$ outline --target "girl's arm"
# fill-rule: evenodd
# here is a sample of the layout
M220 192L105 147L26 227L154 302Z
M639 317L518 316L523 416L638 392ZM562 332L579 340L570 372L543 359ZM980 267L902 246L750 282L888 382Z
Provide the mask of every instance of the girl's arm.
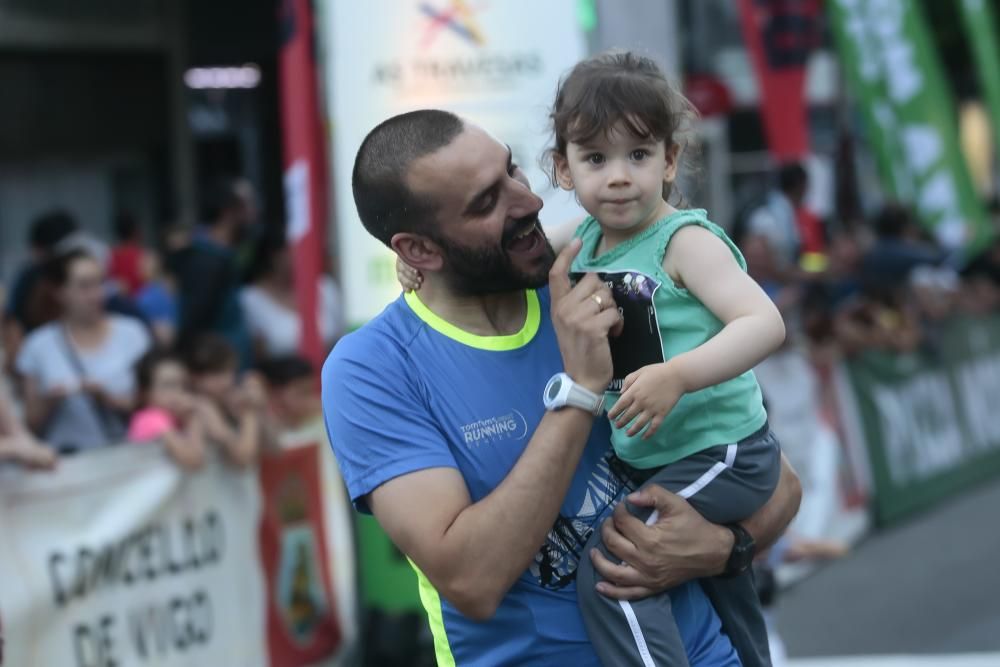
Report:
M189 423L182 431L170 430L164 433L162 437L167 451L171 458L182 468L191 472L199 468L204 464L206 450L205 443L205 425L197 414L190 418Z
M733 378L751 369L779 347L785 339L785 327L778 309L757 283L741 269L729 247L718 236L701 227L692 225L680 229L669 244L664 260L664 269L678 285L686 288L708 308L726 326L713 337L698 347L671 359L667 364L672 367L685 392L693 392Z
M647 440L656 433L665 418L684 394L697 391L733 378L751 369L782 344L785 334L782 317L773 302L741 268L727 245L710 231L698 226L688 226L677 231L669 245L662 267L678 286L686 288L725 325L716 335L701 345L666 362L644 367L625 377L621 396L609 413L618 428L628 428L627 435L631 437L646 429L642 437Z

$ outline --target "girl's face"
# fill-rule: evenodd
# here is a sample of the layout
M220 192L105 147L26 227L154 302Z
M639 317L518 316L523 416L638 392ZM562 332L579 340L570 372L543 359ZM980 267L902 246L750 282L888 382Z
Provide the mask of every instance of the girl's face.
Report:
M176 416L184 416L192 408L192 400L188 390L189 376L185 367L177 361L170 360L161 362L156 368L153 374L152 383L149 392L149 404L166 410Z
M194 379L194 389L200 395L219 402L224 402L234 390L236 385L236 368L197 374Z
M663 197L664 183L671 183L676 175L677 147L673 146L668 150L665 141L634 136L620 121L606 134L602 133L585 143L568 143L566 156L555 156L558 181L563 189L574 190L583 207L599 221L607 236L617 233L629 236L647 227L670 211Z

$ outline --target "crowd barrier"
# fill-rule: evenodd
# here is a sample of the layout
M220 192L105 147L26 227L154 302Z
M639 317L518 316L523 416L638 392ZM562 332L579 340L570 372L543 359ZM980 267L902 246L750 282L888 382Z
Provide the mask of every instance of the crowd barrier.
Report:
M939 324L919 351L907 354L868 351L844 363L838 371L837 394L849 450L867 454L875 518L881 526L933 505L974 483L1000 475L1000 316L985 317L956 317Z
M338 664L356 638L356 599L351 514L328 448L313 441L267 455L257 469L239 471L214 458L197 473L182 473L157 445L120 445L65 458L54 473L27 474L19 470L0 470L0 629L4 640L4 666L93 667L224 665L283 667Z

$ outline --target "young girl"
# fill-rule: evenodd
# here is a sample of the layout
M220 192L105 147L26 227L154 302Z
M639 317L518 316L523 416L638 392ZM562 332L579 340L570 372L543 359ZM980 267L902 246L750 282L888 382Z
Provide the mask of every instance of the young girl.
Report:
M207 439L221 447L224 454L232 464L242 467L255 463L265 441L267 400L263 382L256 373L247 373L239 383L237 379L239 359L236 349L223 338L212 334L205 334L197 339L189 350L187 359L195 395L199 398L198 409L205 424Z
M204 463L205 449L204 421L196 414L196 403L188 388L188 373L180 359L170 352L155 350L146 354L137 365L137 382L142 407L132 416L128 432L128 440L135 442L145 442L159 439L164 442L168 453L183 469L194 470Z
M630 52L601 54L578 64L559 85L552 114L555 144L550 150L553 181L574 193L589 215L575 231L583 245L573 265L574 277L596 272L613 291L614 305L594 296L594 312L617 306L625 320L622 335L610 339L614 370L605 398L616 456L639 471L640 477L684 497L710 521L729 526L734 534L734 554L725 570L729 577L704 582L723 621L748 625L761 642L757 655L740 655L744 665L767 664L766 633L748 569L754 548L752 539L738 524L769 500L779 477L781 452L768 426L760 390L751 368L780 346L784 338L783 320L769 298L747 274L743 257L721 228L709 221L704 210L679 210L669 203L681 153L680 134L691 115L689 102L670 85L654 62ZM595 547L610 557L596 530L581 558L576 581L580 605L592 643L604 665L685 666L689 664L667 593L631 602L613 600L598 593L599 578L587 556ZM419 278L402 268L399 276L406 287L419 287ZM631 512L652 525L655 513L629 506ZM569 235L557 228L553 234L554 246L568 242Z

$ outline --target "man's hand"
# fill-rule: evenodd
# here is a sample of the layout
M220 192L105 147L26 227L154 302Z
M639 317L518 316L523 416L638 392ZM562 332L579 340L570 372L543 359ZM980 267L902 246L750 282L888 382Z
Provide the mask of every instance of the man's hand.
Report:
M643 435L643 441L654 435L667 415L685 393L682 380L669 363L658 363L643 367L627 376L624 381L621 395L608 415L619 429L624 428L632 422L626 434L630 437L637 435L648 423L649 427Z
M650 526L628 513L624 503L620 503L612 516L602 525L602 538L609 551L625 563L620 565L611 562L596 550L591 555L595 568L604 580L598 587L602 594L619 599L636 599L661 592L693 579L719 575L723 572L733 546L734 537L729 529L708 522L684 499L656 485L649 485L627 499L635 505L652 508L659 515ZM754 538L759 552L770 547L784 531L796 514L801 498L801 484L786 457L782 455L779 482L770 500L741 524Z
M552 317L565 369L573 380L596 393L603 392L611 378L612 366L608 336L621 327L622 323L610 289L593 274L588 274L574 286L570 286L569 275L570 265L582 246L580 239L576 239L559 254L552 267L549 276L550 293L552 298Z
M602 538L608 549L624 563L614 564L595 549L590 554L596 570L605 581L598 584L598 591L609 597L619 599L637 599L661 592L695 578L718 575L723 571L734 541L731 530L709 523L684 499L656 485L651 485L627 498L635 506L652 508L659 514L655 523L649 526L629 513L624 502L618 504L613 516L602 525Z

